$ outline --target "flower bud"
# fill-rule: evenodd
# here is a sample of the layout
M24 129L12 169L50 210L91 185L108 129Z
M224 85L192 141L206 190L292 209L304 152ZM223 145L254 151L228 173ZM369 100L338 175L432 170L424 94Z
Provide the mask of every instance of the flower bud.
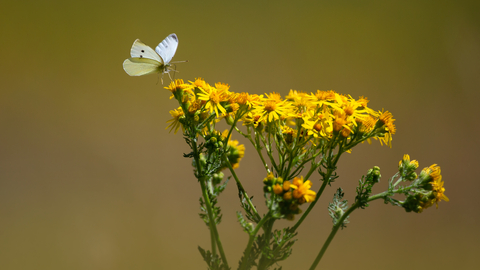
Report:
M407 179L411 181L412 181L416 179L418 175L414 172L410 174L407 176Z
M283 199L287 201L291 200L292 198L292 192L287 192L283 195Z
M225 118L225 119L228 125L230 125L230 126L234 124L234 120L232 116L230 115L226 117Z
M273 187L273 192L278 195L282 194L283 193L283 189L281 185L277 184L274 186Z

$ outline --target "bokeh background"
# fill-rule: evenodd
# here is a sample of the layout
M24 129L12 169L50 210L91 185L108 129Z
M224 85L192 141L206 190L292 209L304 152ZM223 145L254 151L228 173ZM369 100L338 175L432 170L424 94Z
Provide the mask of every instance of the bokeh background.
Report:
M374 191L382 192L405 152L418 160L422 168L437 162L441 167L449 202L417 215L378 201L351 216L348 228L338 233L318 269L478 269L480 234L478 159L478 106L480 82L480 1L262 1L50 1L2 1L0 13L0 79L0 269L207 269L196 246L209 247L208 229L198 217L200 189L188 160L181 155L188 150L181 135L165 131L170 110L177 106L156 76L128 77L122 69L122 63L136 38L154 47L170 33L177 33L180 43L174 60L190 60L178 66L177 78L188 80L203 76L208 83L223 82L230 84L232 91L262 94L273 91L285 94L291 89L309 92L332 89L356 98L363 95L370 99L370 107L379 110L385 108L393 113L398 129L391 149L377 143L361 145L341 161L339 168L340 177L325 194L300 232L291 257L281 264L286 269L308 269L332 227L326 207L337 187L344 187L348 200L353 201L355 187L360 176L374 165L382 167L383 180ZM235 211L240 210L235 185L230 185L220 199L224 215L220 230L230 264L235 268L248 238L236 220ZM264 173L251 147L247 144L247 153L238 171L248 192L261 210L265 210L261 192ZM278 226L289 226L292 222L280 221ZM315 190L321 183L312 177Z

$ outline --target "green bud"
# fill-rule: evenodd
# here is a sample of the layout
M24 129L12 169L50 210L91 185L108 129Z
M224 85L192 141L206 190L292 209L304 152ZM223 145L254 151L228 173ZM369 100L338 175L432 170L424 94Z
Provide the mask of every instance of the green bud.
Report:
M407 176L407 179L411 181L416 179L418 175L414 172L410 174Z
M230 124L230 126L234 124L234 120L232 116L230 114L229 116L225 118L226 121L229 126Z
M335 212L335 216L338 218L342 217L344 213L343 209L341 209L341 208L337 206L337 208Z
M278 177L275 182L275 183L282 184L283 184L283 178L282 177Z

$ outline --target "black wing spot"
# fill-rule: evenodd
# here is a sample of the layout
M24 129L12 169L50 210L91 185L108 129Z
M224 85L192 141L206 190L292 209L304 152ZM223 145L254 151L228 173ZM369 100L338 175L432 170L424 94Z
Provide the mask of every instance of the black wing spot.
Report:
M143 58L142 54L141 56L140 54L140 58Z
M140 51L143 53L146 51L142 50Z
M176 41L178 41L178 40L176 35L172 35L171 37Z

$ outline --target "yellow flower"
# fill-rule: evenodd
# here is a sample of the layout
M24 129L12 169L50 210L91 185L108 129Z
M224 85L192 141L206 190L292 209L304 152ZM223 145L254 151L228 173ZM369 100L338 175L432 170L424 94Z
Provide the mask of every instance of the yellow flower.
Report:
M312 101L314 101L314 97L302 91L290 90L290 92L286 97L287 101L290 102L293 107L292 111L292 115L290 115L290 117L297 118L302 118L305 113L311 108L314 108L318 105Z
M255 94L251 95L247 93L243 92L237 95L236 96L236 102L240 105L246 105L248 109L251 109L252 107L261 103L261 99L263 98L263 95L259 95L261 96Z
M369 115L366 116L361 118L356 118L355 120L359 126L359 131L362 133L367 133L371 132L374 128L375 124L377 120L373 116Z
M410 156L408 154L404 154L404 155L403 159L399 162L399 167L403 165L402 164L410 170L414 170L418 168L419 164L417 160L410 160Z
M448 197L444 194L445 188L443 187L444 183L442 180L441 169L437 164L434 164L429 167L422 170L420 177L424 182L429 181L428 184L430 185L425 185L427 190L432 190L434 199L432 199L431 204L436 203L436 207L438 208L438 203L442 200L449 202ZM430 206L432 205L427 205Z
M330 100L334 100L335 98L335 91L332 90L326 91L317 90L317 91L314 95L316 98L318 102L322 102Z
M347 124L348 124L348 121L347 121L345 112L342 110L338 110L334 112L334 118L335 118L333 122L333 129L335 132L339 132L342 128L345 128L350 129Z
M266 94L267 97L265 98L268 100L278 101L282 101L281 95L279 93L273 92L269 94Z
M183 80L181 79L176 79L169 84L169 86L165 87L164 88L170 91L172 94L170 97L170 99L174 98L177 91L184 91L193 95L192 87L188 84L185 84ZM185 101L189 98L188 97L186 94L185 96L181 96L180 99L182 99L181 102L187 102Z
M268 99L263 101L262 105L257 106L255 112L261 116L262 117L258 120L260 121L274 122L275 120L279 120L284 118L287 114L291 112L291 108L288 103L284 101L273 99Z
M306 129L308 135L312 135L316 138L329 138L331 134L332 130L332 124L331 115L325 104L321 113L315 114L313 110L309 110L305 116L304 114L302 127Z
M223 92L227 92L229 90L230 86L228 84L224 83L217 82L219 83L215 83L215 87L220 91Z
M245 146L242 144L238 144L240 143L236 140L229 140L228 142L229 150L227 154L228 159L231 164L233 169L239 168L239 164L245 153Z
M173 95L177 90L186 89L190 87L187 83L186 85L182 79L177 79L173 81L172 80L169 86L163 88L167 89L172 92Z
M209 111L210 112L215 112L216 115L219 116L219 110L222 114L226 114L226 109L222 106L221 102L226 101L227 96L226 95L225 90L221 91L220 91L215 88L207 84L203 87L201 87L197 88L201 91L197 94L199 100L202 100L206 102L205 107L205 109Z
M207 85L205 81L203 80L205 79L200 78L196 78L194 82L191 82L192 85L198 88L205 88Z
M292 184L291 183L290 187L295 190L293 192L293 196L294 198L299 200L299 203L310 202L315 200L316 196L316 192L310 190L312 184L310 180L307 180L305 183L303 180L303 176L301 177L295 177Z
M176 133L181 126L183 132L183 126L180 121L180 117L181 119L184 115L183 111L181 107L178 108L170 111L170 115L174 118L166 122L168 123L171 122L167 127L166 129L170 128L170 133L173 129L175 135Z
M379 135L380 136L373 137L374 139L378 139L383 146L383 142L391 148L392 146L391 141L392 143L392 135L396 133L396 128L394 124L393 123L395 120L390 112L386 111L381 112L375 127L381 131Z
M394 117L393 116L390 112L386 111L384 112L382 111L379 117L379 122L383 124L388 132L393 135L396 131L396 128L394 124L392 123L396 120L392 118Z

